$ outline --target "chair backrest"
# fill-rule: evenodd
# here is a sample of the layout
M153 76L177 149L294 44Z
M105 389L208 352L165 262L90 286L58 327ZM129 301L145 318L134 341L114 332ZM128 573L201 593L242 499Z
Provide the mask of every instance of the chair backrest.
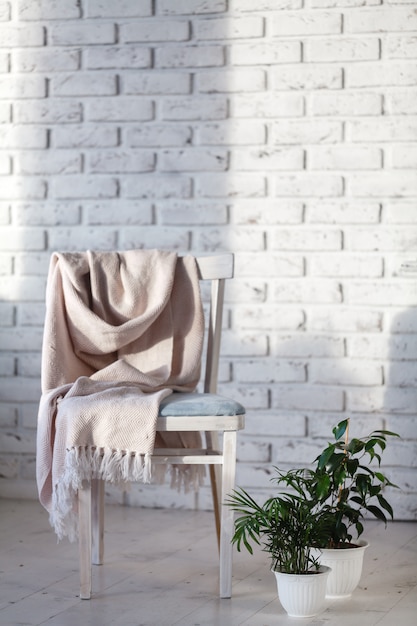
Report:
M211 280L211 287L207 342L206 361L204 387L204 392L209 393L216 393L217 388L221 335L224 298L225 280L233 277L234 273L234 256L231 252L217 255L196 257L200 280Z

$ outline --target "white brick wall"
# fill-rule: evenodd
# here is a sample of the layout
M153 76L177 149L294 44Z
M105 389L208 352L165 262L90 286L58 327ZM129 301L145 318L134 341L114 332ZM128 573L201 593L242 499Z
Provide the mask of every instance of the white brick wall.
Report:
M236 253L236 279L228 285L219 390L236 395L247 406L247 426L239 441L238 484L265 493L271 489L269 479L274 463L287 467L314 458L338 421L350 415L353 435L387 426L403 437L389 448L384 468L403 491L393 494L397 518L417 519L417 274L402 272L401 263L417 256L417 17L413 3L387 0L29 0L0 0L0 496L34 497L34 463L45 282L50 254L54 250L160 247L195 253L232 250ZM147 505L193 505L190 497L173 495L168 488L136 487L131 501ZM204 487L200 505L209 506L209 490Z

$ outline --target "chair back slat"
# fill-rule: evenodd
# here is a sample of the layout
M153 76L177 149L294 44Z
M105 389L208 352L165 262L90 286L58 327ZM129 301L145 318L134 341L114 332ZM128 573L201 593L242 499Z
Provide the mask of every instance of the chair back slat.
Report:
M206 358L204 388L204 392L209 393L217 393L217 386L221 338L224 300L225 283L225 279L233 277L234 271L234 255L230 253L215 256L197 257L197 262L199 269L201 280L211 280L210 304L209 313Z

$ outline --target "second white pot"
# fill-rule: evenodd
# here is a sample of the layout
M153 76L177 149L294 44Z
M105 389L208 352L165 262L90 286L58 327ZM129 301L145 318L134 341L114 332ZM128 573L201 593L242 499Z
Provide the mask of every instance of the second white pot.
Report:
M327 580L326 597L334 599L339 598L349 598L359 583L362 571L364 555L366 549L369 545L368 541L360 540L357 543L357 547L338 549L325 548L320 550L316 550L314 555L322 564L330 567L331 571Z

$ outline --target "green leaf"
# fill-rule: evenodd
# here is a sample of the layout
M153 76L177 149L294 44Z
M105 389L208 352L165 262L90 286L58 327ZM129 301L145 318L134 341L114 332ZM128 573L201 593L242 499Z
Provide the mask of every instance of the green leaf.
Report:
M342 421L335 427L334 427L332 431L336 440L337 440L343 437L345 433L348 426L349 421L350 420L346 419Z
M323 469L327 464L329 460L332 456L335 450L335 446L334 444L330 444L322 453L319 457L318 460L318 467L319 469Z

